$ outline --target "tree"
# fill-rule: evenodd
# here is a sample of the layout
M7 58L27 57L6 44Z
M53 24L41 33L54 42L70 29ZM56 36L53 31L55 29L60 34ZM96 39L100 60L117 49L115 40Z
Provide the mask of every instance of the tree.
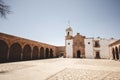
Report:
M2 0L0 0L0 16L6 18L6 15L10 13L9 6L5 4Z

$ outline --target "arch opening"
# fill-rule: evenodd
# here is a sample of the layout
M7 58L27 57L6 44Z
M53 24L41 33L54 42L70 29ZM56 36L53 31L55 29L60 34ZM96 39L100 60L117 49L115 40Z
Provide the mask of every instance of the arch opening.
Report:
M44 59L44 48L42 46L40 49L40 59Z
M24 46L23 51L23 60L30 60L31 58L31 48L28 44Z
M50 49L50 58L53 58L53 51L54 50Z
M38 59L38 47L36 45L33 49L32 59Z
M49 50L50 49L46 48L46 58L49 58Z
M0 63L8 61L7 60L8 48L8 46L6 42L2 40L0 40Z
M114 60L115 58L115 51L113 47L112 52L112 56Z
M118 61L119 57L118 48L116 47L115 48L115 52L116 58Z
M11 61L20 61L21 59L21 55L22 49L20 44L19 43L15 43L10 46L9 59Z

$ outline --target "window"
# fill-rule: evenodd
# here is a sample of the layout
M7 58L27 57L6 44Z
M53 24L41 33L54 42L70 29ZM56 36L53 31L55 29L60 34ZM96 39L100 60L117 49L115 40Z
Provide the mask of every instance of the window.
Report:
M87 43L90 44L90 42Z
M99 41L95 41L94 46L95 47L100 47Z
M70 43L67 44L70 45Z

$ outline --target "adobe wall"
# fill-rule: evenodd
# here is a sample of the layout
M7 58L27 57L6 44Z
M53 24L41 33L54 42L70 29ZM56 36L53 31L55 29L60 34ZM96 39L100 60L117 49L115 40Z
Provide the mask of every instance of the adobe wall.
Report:
M61 56L66 57L65 48L65 46L57 46L56 51L57 51L56 55L58 56L56 57L63 57Z
M2 33L0 33L0 62L16 61L28 60L39 59L51 58L56 57L56 46L43 43L35 41L22 38L6 34Z

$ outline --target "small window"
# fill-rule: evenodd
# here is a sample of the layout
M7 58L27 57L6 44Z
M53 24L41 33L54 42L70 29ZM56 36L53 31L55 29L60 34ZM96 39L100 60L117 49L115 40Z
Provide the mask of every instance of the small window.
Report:
M70 45L70 43L67 44Z
M95 41L94 47L100 47L99 41Z
M90 42L87 43L90 44Z

